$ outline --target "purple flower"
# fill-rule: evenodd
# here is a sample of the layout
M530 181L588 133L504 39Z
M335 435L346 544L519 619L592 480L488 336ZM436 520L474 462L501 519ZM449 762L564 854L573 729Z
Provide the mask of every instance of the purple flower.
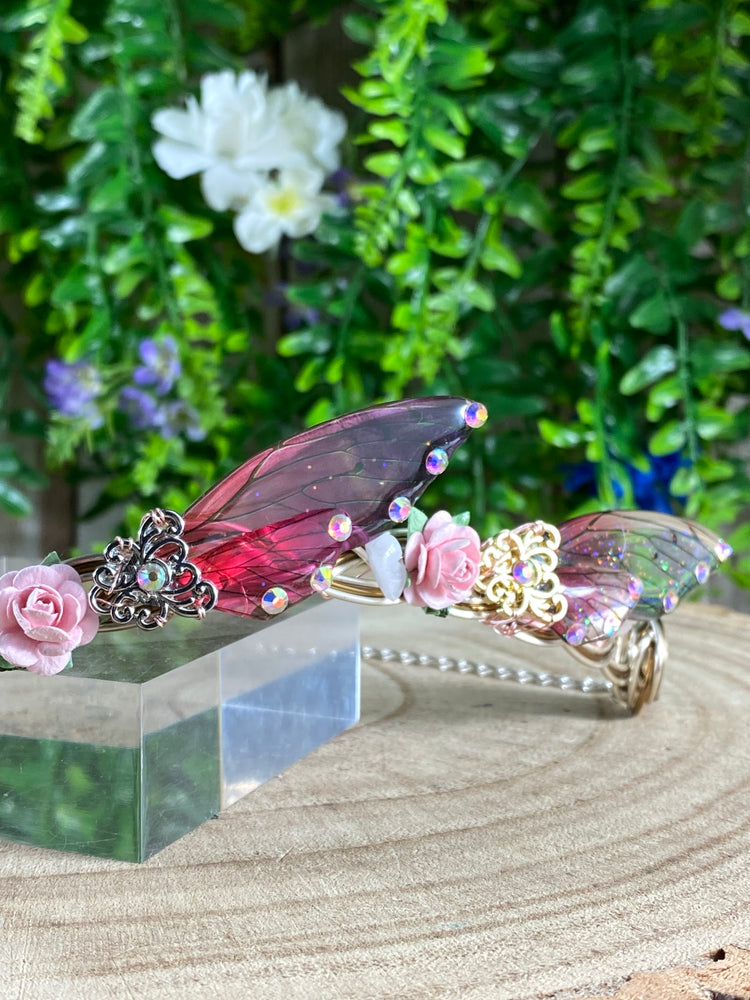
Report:
M161 429L164 421L164 411L160 409L156 401L152 396L140 389L133 387L126 387L121 390L119 401L121 409L129 418L134 430L152 430Z
M166 393L171 389L181 371L178 346L174 338L170 336L165 336L159 341L148 339L142 342L139 347L139 354L143 364L134 369L133 378L136 384L144 386L154 386L158 393Z
M731 307L723 312L718 319L719 324L725 329L729 331L741 331L745 338L750 340L750 312L745 311L736 307Z
M68 363L54 358L47 362L43 386L48 398L50 407L62 415L84 421L91 430L96 429L102 425L103 417L95 403L102 390L102 382L100 374L94 365L83 361Z
M353 179L352 172L344 168L340 167L328 176L327 183L336 191L336 203L342 208L349 208L353 202L352 196L350 190Z
M185 436L190 442L205 439L206 433L200 422L200 416L196 409L185 402L180 400L169 404L163 412L162 432L167 437Z

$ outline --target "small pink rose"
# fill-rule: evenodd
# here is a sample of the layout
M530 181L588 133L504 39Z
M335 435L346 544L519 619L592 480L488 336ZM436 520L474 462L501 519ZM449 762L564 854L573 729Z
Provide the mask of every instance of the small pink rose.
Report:
M89 605L79 574L65 563L50 566L36 565L0 576L0 656L13 666L25 668L32 672L45 675L57 674L68 664L72 650L91 641L98 630L98 616Z
M443 609L468 597L478 576L480 557L480 538L473 528L455 523L447 511L439 511L428 520L422 531L413 533L408 539L404 555L405 566L410 575L410 583L404 591L404 599L410 604L429 607L436 610Z

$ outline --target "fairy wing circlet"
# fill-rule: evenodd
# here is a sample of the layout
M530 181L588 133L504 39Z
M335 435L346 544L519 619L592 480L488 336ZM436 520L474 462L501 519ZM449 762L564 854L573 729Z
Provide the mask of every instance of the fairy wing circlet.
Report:
M464 415L468 400L448 397L433 397L380 405L324 423L291 438L250 459L196 501L185 513L185 537L192 561L219 590L217 609L239 615L266 617L259 604L264 593L274 587L284 588L290 606L313 593L310 578L320 565L332 565L343 551L364 545L376 535L394 526L387 509L394 498L404 496L414 503L434 476L426 468L426 457L437 448L449 455L471 432ZM337 515L346 515L351 521L351 534L344 538L345 531L330 522Z
M568 603L567 614L551 628L573 646L614 636L626 620L649 620L670 612L696 586L704 581L731 552L730 547L711 531L697 524L670 515L644 511L610 511L579 516L559 525L561 540L557 572Z

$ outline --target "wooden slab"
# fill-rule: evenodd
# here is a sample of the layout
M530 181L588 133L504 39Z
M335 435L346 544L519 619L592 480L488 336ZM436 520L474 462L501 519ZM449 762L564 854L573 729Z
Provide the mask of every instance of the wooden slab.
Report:
M750 997L750 942L750 617L696 605L682 610L667 623L672 654L660 701L632 720L602 699L410 667L366 666L363 676L363 722L144 865L136 866L0 843L0 999L5 1000L212 1000L345 1000L426 999L492 1000L603 995L622 988L622 997ZM432 619L405 607L369 612L362 617L365 642L545 669L569 670L572 661L561 652L501 640L483 626ZM666 970L658 978L626 978Z

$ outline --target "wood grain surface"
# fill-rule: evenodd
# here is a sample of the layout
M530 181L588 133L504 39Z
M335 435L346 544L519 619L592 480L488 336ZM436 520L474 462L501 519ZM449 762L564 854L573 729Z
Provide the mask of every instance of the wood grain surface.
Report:
M603 699L391 664L363 668L363 722L140 867L0 842L0 1000L294 1000L480 1000L599 996L701 998L750 997L750 904L750 616L692 605L668 621L671 658L660 701L632 719ZM481 626L425 617L412 609L395 607L363 614L365 642L567 672L573 662L563 652L500 639Z

